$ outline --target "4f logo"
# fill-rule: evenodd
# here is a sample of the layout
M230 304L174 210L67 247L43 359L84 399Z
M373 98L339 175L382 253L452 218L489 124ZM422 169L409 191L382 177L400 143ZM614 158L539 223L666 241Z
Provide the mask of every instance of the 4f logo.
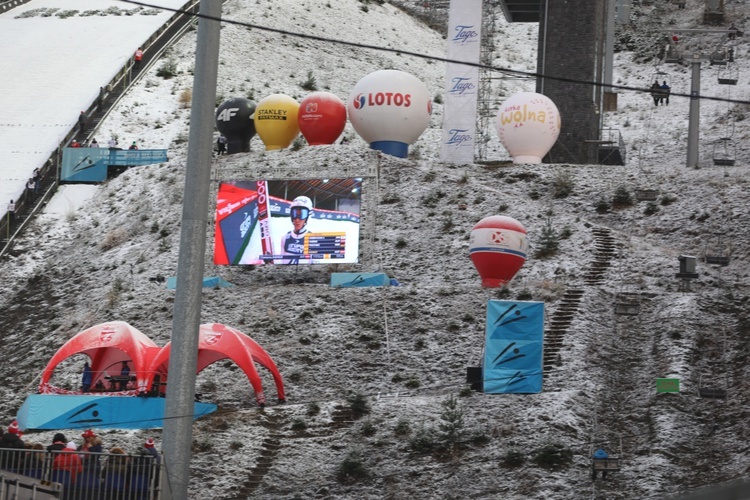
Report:
M217 120L224 121L230 121L232 117L236 115L239 110L239 108L227 108L223 110L222 110L217 117Z

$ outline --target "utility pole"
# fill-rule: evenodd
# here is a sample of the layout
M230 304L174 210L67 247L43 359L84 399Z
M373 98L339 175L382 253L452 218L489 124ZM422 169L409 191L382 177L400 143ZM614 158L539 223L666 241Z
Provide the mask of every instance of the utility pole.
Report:
M691 62L691 83L689 113L688 141L687 154L687 168L698 168L699 130L700 108L700 87L701 65L703 61L701 54L695 53Z
M164 499L188 499L197 359L206 240L212 147L220 38L222 2L214 0L201 0L199 7L200 18L198 24L193 91L182 218L175 301L174 306L163 437L163 446L168 484L162 490Z
M687 155L686 168L698 168L699 142L701 66L702 62L707 61L712 62L717 55L723 53L726 58L726 52L716 51L704 52L700 46L688 61L691 66L691 80L688 135ZM679 29L677 30L661 30L666 33L677 34L717 34L730 36L736 34L736 30L723 30ZM683 55L675 43L668 48L666 59L670 62L681 64L683 60Z

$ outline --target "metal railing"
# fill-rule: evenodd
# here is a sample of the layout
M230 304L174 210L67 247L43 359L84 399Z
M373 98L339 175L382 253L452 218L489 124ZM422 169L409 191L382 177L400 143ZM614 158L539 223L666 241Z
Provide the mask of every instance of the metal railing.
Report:
M31 0L8 0L0 2L0 14L22 5L27 3Z
M627 150L621 133L618 129L610 128L603 128L601 134L602 141L606 141L607 143L612 145L609 147L615 147L618 149L621 156L623 166L626 162L626 158Z
M119 101L125 91L153 64L163 55L164 51L182 37L191 25L192 17L199 9L200 0L187 0L181 8L185 13L177 12L141 45L144 52L144 67L133 79L133 59L129 59L112 79L99 89L91 105L84 111L89 121L97 113L101 111L103 115L99 122L103 121ZM41 177L47 178L51 176L55 179L43 196L34 200L29 198L26 191L16 199L16 218L33 203L34 208L28 219L32 219L44 203L49 200L56 190L59 182L62 151L80 133L77 123L62 140L56 149L40 168ZM2 200L0 207L0 235L7 240L6 245L0 248L0 258L9 251L16 236L22 232L26 224L11 230L7 209L7 200ZM118 93L117 98L104 109L105 100ZM98 129L98 125L90 128L87 137L91 138ZM15 5L19 0L14 0L6 3Z
M44 489L44 496L19 496L19 498L57 498L69 500L158 500L161 496L162 456L157 458L147 453L135 455L125 454L123 450L114 448L108 453L95 453L75 451L48 451L44 449L26 448L28 449L0 449L0 485L3 489L12 493L14 489L27 492ZM58 496L47 496L56 491L60 491Z

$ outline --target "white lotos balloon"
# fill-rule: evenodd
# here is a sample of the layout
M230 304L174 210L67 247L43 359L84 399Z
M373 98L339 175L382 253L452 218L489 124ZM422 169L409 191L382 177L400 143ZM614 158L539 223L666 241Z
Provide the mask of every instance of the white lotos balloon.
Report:
M559 112L552 100L541 94L530 92L520 92L513 95L502 104L496 118L496 127L500 141L512 157L514 163L541 163L541 159L551 149L560 133L561 123Z
M393 70L379 70L365 76L355 86L348 100L347 107L351 124L355 130L372 148L397 157L407 157L409 145L416 141L429 125L432 103L428 89L417 77L401 71Z

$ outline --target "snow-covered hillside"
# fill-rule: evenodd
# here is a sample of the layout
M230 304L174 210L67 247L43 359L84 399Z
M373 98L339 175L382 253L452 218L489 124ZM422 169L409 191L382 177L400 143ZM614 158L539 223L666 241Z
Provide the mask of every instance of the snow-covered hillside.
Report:
M736 166L685 169L686 99L675 97L669 107L654 107L647 95L622 91L619 110L605 118L635 150L625 167L590 165L446 165L438 162L441 108L436 104L430 128L412 147L409 160L377 155L348 128L349 144L266 152L256 137L250 153L214 159L212 167L213 190L224 176L333 166L376 167L379 177L363 177L362 264L304 268L207 266L205 275L220 275L235 287L203 290L202 322L221 322L246 332L270 353L280 369L287 388L287 404L256 408L248 381L232 362L216 363L199 375L197 390L205 400L220 402L220 411L194 424L191 486L192 498L471 498L492 499L669 498L700 487L743 477L748 464L746 416L750 391L747 383L750 222L745 209L750 201L747 144L741 141ZM1 294L0 413L10 420L54 351L74 334L97 323L124 319L163 346L170 338L174 291L149 278L176 274L190 109L179 98L192 84L195 32L190 32L168 55L182 74L168 80L156 76L159 63L123 101L100 130L100 143L111 134L136 138L145 147L170 146L169 164L131 169L64 211L44 214L0 267L5 288ZM227 24L223 28L218 96L259 98L278 91L299 99L306 94L300 85L312 71L320 87L344 98L361 77L379 68L401 69L419 76L434 95L441 94L443 65L386 52L362 51ZM488 298L545 301L547 332L574 306L540 395L486 395L467 390L466 367L480 363ZM387 3L346 0L261 0L251 3L230 0L223 16L256 24L439 55L444 53L444 37ZM481 218L497 214L509 215L525 225L532 245L528 261L506 290L483 290L468 255L468 233ZM383 271L400 282L399 287L335 289L328 286L331 271ZM532 68L535 45L530 25L502 25L500 37L530 41L509 57L509 67ZM622 456L622 470L592 483L590 453L594 443ZM619 53L616 83L642 88L654 68ZM133 452L150 432L102 430L106 446L120 445ZM686 289L676 275L682 255L697 256L699 277ZM664 22L700 19L701 11L689 1L686 11L665 10ZM701 257L720 253L718 233L731 261L726 268L705 264ZM680 378L681 393L656 394L656 378ZM699 387L726 387L727 400L700 399ZM625 296L637 305L638 315L615 315L615 304ZM544 233L559 243L557 251L542 257ZM748 77L747 45L739 45L737 62ZM657 189L654 201L636 201L636 189ZM531 90L532 82L504 81L507 90ZM47 443L52 433L31 433L27 440ZM738 119L735 138L747 137L747 122ZM71 385L78 381L77 361L68 365ZM271 376L262 372L267 394L273 395ZM676 84L684 69L674 66L673 89ZM747 101L747 85L736 90Z

